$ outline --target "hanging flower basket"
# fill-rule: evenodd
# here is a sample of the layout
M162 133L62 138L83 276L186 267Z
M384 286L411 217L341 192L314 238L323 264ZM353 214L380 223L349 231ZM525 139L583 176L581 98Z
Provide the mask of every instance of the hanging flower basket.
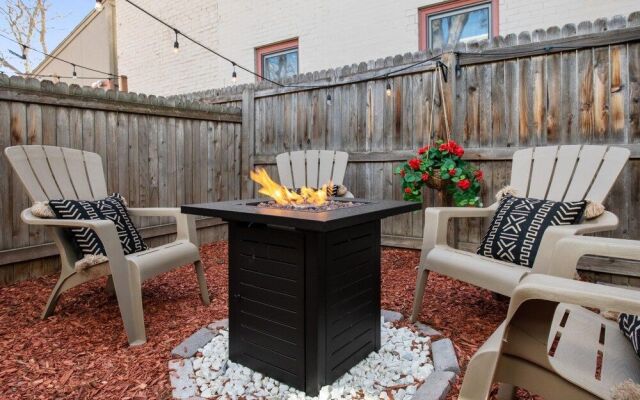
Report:
M437 140L433 146L426 146L418 150L418 155L396 168L395 173L402 177L402 187L405 200L422 202L422 191L425 186L451 194L454 204L461 207L470 207L482 206L480 195L483 172L475 166L462 159L465 150L453 140L446 141Z
M440 177L440 169L433 169L433 173L429 175L429 177L426 183L427 186L433 189L438 190L440 191L444 189L446 185L445 186L446 182L441 178Z

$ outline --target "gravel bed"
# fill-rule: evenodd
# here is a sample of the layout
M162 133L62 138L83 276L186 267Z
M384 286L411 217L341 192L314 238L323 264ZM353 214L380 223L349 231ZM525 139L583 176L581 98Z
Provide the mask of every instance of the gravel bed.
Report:
M383 323L381 329L382 346L379 352L373 352L331 385L322 387L317 397L305 397L305 394L275 380L228 360L228 331L224 329L219 330L212 340L199 350L199 354L189 359L195 372L196 383L200 391L199 396L206 398L224 397L252 399L272 397L293 400L301 399L338 400L373 398L403 400L410 400L420 384L433 372L434 368L430 356L430 338L422 335L406 327L395 328L390 322Z

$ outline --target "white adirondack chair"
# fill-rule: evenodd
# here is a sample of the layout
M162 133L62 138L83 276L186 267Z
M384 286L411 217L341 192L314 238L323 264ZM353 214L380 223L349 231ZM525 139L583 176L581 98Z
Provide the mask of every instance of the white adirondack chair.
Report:
M348 153L339 151L323 150L301 150L290 152L282 153L276 156L276 162L281 186L282 185L289 188L298 188L305 186L316 188L320 187L330 181L335 185L342 185L348 161ZM353 198L352 194L349 191L345 197Z
M137 345L146 342L143 314L141 285L144 280L183 265L194 263L203 304L209 304L209 297L199 252L194 218L181 213L179 208L128 208L129 215L144 217L174 217L177 224L176 241L141 252L124 256L114 222L106 220L81 220L38 218L28 208L21 213L22 220L27 224L47 227L60 253L62 267L60 277L51 294L42 315L43 319L53 314L59 296L70 288L102 276L109 276L107 288L115 290L121 315L130 345ZM33 145L6 147L5 153L15 172L25 187L32 202L62 199L96 200L104 198L108 195L101 157L96 153L60 147ZM83 227L94 230L104 245L109 261L81 271L75 269L75 263L78 259L72 244L64 233L64 228Z
M523 276L528 273L542 273L572 278L576 272L556 271L552 268L550 260L554 245L561 237L613 230L618 226L618 219L612 212L606 212L598 218L575 225L553 226L545 231L533 268L528 268L452 248L447 243L447 231L449 219L456 218L492 217L497 207L497 202L486 208L461 208L447 207L426 209L421 257L418 272L411 320L415 322L420 312L429 271L433 271L504 295L509 296ZM519 196L558 201L575 201L586 199L601 203L608 194L629 157L629 149L594 145L564 145L524 149L514 152L510 185L516 189Z
M463 400L487 400L493 382L524 388L549 400L612 399L613 387L627 380L640 384L640 361L630 342L620 331L616 323L582 307L640 315L640 290L600 285L541 274L529 274L522 279L513 292L506 319L474 355L467 367L459 398ZM586 254L640 261L640 241L635 241L594 237L565 237L555 244L551 264L553 269L569 274L575 271L578 260Z

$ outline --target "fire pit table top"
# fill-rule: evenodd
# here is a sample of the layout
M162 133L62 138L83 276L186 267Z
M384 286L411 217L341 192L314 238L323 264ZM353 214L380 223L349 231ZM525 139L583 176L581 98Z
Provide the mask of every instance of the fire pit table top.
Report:
M422 209L420 203L390 200L338 199L333 200L357 203L364 203L348 207L329 210L315 211L273 208L269 207L258 207L258 204L263 203L268 200L260 199L251 199L187 205L181 207L182 213L205 216L218 217L224 220L264 224L281 225L309 231L327 232L346 227Z

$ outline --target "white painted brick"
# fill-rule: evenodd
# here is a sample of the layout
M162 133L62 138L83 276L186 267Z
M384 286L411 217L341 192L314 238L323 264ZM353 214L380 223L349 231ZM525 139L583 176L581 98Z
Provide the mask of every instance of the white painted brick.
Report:
M137 3L207 45L250 69L255 69L255 48L278 41L298 37L300 49L299 67L302 73L311 72L418 50L418 9L443 0L379 0L359 1L329 0L312 2L301 0L232 0L191 0L187 2L164 0L138 0ZM134 8L124 0L116 0L118 55L119 72L129 76L129 87L131 91L164 95L178 94L224 86L230 83L232 69L231 64L181 39L179 55L172 54L174 33ZM499 33L503 35L568 23L572 23L620 14L625 16L640 8L638 0L617 0L613 2L598 0L499 0ZM238 70L238 83L254 82L255 77Z

